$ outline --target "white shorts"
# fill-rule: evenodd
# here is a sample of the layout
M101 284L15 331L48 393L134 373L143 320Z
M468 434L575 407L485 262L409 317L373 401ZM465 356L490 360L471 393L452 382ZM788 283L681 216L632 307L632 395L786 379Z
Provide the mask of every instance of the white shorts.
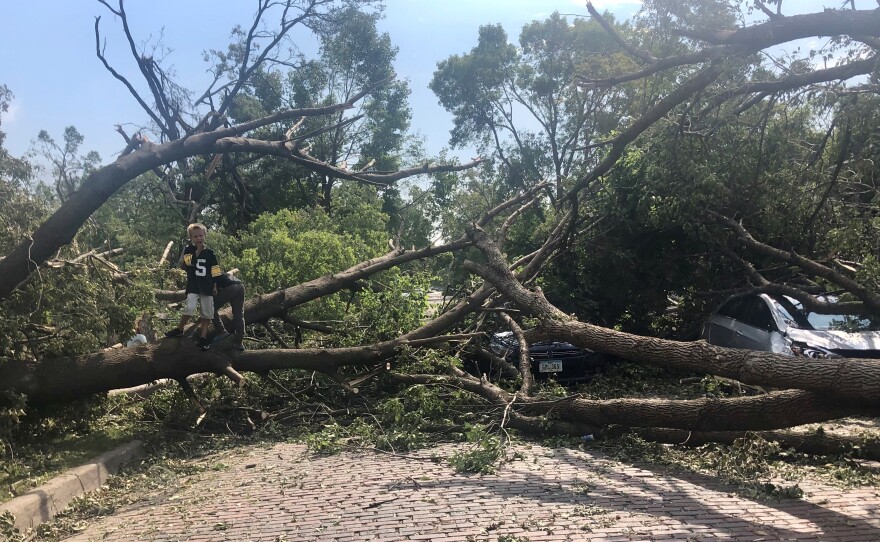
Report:
M213 296L207 295L202 295L195 293L188 293L187 296L186 305L183 314L187 316L194 316L197 302L200 305L201 319L213 319L214 313L214 300Z

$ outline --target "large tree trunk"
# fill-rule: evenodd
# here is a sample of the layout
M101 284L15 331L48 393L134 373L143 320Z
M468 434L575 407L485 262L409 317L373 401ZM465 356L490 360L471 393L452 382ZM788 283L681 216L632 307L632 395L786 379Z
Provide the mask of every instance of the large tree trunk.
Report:
M574 399L560 402L549 409L545 406L535 411L563 416L566 421L600 426L613 425L624 425L632 427L656 427L702 431L767 430L825 421L856 414L880 415L880 408L862 408L849 402L799 390L788 390L756 396L720 399L708 398L689 400L625 398L601 401L595 400Z
M580 432L600 433L608 426L622 426L669 439L687 434L681 431L696 432L704 442L714 436L730 440L735 431L767 431L862 414L880 415L880 363L873 360L818 360L714 347L701 342L685 343L637 336L580 322L551 305L539 291L529 291L514 277L498 247L477 227L471 236L487 260L485 265L468 262L467 267L482 276L525 312L538 318L538 328L529 338L553 338L637 361L675 369L730 377L748 383L795 388L752 397L695 399L689 400L626 398L607 400L589 400L576 396L554 401L531 397L525 388L513 394L483 379L478 379L453 368L452 375L393 375L401 383L452 386L473 392L509 413L510 424L535 433L552 426L554 431L576 434ZM804 442L804 446L824 446L813 439Z
M880 405L880 361L857 359L817 359L792 357L770 353L715 347L702 342L681 342L638 336L581 322L559 310L547 301L539 290L533 292L526 289L510 272L500 251L484 232L476 228L473 233L476 244L486 256L487 266L467 262L467 267L483 276L523 310L539 318L539 331L533 336L559 339L597 351L611 354L634 361L648 363L659 366L733 378L744 383L807 390L823 394L841 401L873 406Z
M540 335L557 337L577 345L623 357L630 360L659 366L727 377L744 383L782 388L794 388L827 394L840 400L875 405L880 403L880 360L850 359L814 359L738 349L730 349L713 346L702 341L692 342L681 342L638 336L572 320L560 321L554 318L542 320Z
M195 348L193 341L178 339L166 339L157 344L143 347L104 351L84 356L36 361L10 361L0 365L0 389L7 389L26 394L32 401L41 402L70 400L113 389L133 387L164 378L171 378L183 381L187 376L202 372L212 372L238 379L237 371L250 371L262 373L281 368L320 371L334 376L340 366L361 366L375 364L392 356L396 348L406 345L427 345L448 340L437 336L479 308L495 290L485 286L443 314L396 340L378 344L340 349L272 350L239 353L228 350L201 352ZM354 286L360 281L374 274L405 263L460 249L473 243L464 235L460 240L419 250L395 249L382 256L359 263L344 271L331 274L282 290L250 299L245 305L245 319L249 324L264 323L273 317L283 317L291 309L308 301ZM485 224L504 211L533 197L545 185L540 185L486 212L478 224ZM228 315L231 309L225 309L220 315ZM460 335L451 340L461 340Z
M444 342L466 340L469 335L452 335L413 340L399 339L365 346L330 349L319 348L262 350L239 352L232 349L230 343L204 351L199 350L195 341L185 338L164 339L157 343L135 347L111 349L89 355L30 362L11 361L0 365L0 381L3 389L10 389L25 394L32 403L68 401L115 389L135 387L160 379L172 379L183 381L189 376L201 373L212 373L229 376L237 381L240 377L239 372L253 372L263 374L279 369L294 369L322 372L344 382L337 374L340 367L362 367L373 366L393 356L398 348L426 346Z

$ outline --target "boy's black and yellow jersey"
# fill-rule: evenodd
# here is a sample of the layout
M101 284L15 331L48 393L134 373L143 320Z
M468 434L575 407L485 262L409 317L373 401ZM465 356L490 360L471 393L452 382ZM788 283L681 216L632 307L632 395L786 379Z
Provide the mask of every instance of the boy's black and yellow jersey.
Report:
M212 250L208 248L203 249L199 254L196 254L196 246L190 245L185 248L181 261L181 266L186 270L187 276L187 280L186 293L196 293L202 295L213 295L214 285L222 274L216 257Z

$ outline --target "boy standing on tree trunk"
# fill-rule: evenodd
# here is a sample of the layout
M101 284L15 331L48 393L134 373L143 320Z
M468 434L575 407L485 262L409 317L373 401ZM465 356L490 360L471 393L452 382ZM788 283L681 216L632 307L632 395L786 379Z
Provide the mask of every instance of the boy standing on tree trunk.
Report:
M195 314L196 304L200 305L200 331L199 346L202 351L208 350L210 343L207 338L208 325L214 314L214 296L217 292L217 281L221 274L220 268L216 257L211 249L207 248L206 243L207 228L203 224L196 223L188 225L187 232L192 245L186 247L179 262L180 267L186 271L187 277L186 293L187 297L184 313L178 326L166 333L166 337L172 337L182 335L185 327L191 317Z

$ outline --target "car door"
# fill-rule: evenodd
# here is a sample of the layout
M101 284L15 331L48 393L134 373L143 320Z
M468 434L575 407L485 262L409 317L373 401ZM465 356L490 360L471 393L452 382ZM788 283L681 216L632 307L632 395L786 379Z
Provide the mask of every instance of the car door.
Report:
M743 297L743 302L740 307L732 329L733 333L732 347L760 351L772 351L772 333L778 331L769 306L765 300L758 296Z
M743 303L743 298L733 298L724 303L719 309L706 320L702 333L702 338L710 344L725 347L734 347L734 342L733 329L736 323L735 319L740 312L739 308Z

